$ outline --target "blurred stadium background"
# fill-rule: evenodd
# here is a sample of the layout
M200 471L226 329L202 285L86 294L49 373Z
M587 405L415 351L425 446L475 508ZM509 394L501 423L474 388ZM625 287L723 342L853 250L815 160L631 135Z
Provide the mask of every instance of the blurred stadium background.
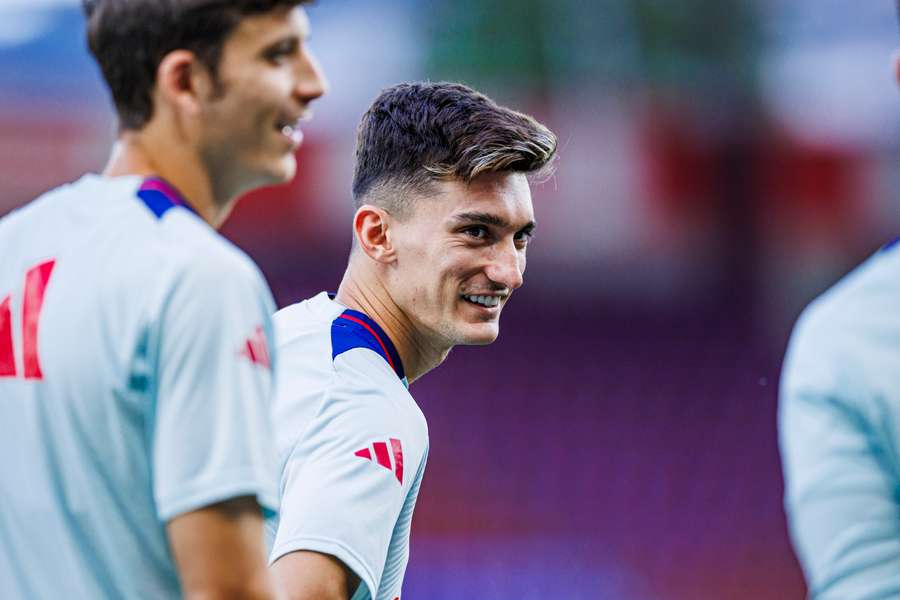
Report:
M900 232L898 204L900 112L888 56L900 44L892 0L681 0L439 0L324 0L311 8L313 42L333 86L307 130L297 180L288 187L263 191L241 204L224 231L263 267L280 306L338 285L349 244L350 188L355 122L380 88L400 80L461 80L543 120L561 135L557 176L533 190L540 228L530 255L527 284L505 311L501 339L490 348L454 350L447 363L412 389L430 422L432 455L415 522L405 598L682 600L803 598L804 582L787 540L775 430L776 392L781 358L792 322L803 305L847 270ZM82 16L75 0L0 0L0 216L52 186L102 168L114 132L111 105L84 47Z

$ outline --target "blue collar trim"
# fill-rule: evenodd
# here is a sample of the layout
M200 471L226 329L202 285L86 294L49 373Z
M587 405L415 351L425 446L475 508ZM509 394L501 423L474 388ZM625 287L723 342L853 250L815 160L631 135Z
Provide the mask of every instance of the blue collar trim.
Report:
M378 324L366 314L350 309L345 309L332 323L331 333L332 343L332 359L351 349L359 347L369 348L383 357L400 379L406 383L404 368L400 357L390 338Z

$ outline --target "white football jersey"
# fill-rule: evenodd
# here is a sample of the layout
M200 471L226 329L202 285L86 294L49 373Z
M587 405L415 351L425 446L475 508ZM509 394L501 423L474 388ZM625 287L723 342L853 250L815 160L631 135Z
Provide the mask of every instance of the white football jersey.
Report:
M272 562L292 551L309 550L336 556L362 579L351 600L393 600L400 597L402 581L408 560L411 519L426 462L428 447L427 425L424 416L409 393L399 355L385 332L369 316L336 303L325 292L279 311L275 316L279 387L274 406L275 429L281 468L279 515L268 522Z
M779 430L786 489L785 506L794 547L805 572L811 599L900 598L900 245L880 251L809 306L798 321L791 340L783 370L780 395Z
M264 281L252 262L195 214L173 188L160 179L86 177L55 190L0 220L0 519L0 598L59 599L179 598L180 588L165 532L165 523L177 515L237 496L254 495L264 508L276 509L277 496L274 446L271 442L270 404L274 388L269 344L273 303Z

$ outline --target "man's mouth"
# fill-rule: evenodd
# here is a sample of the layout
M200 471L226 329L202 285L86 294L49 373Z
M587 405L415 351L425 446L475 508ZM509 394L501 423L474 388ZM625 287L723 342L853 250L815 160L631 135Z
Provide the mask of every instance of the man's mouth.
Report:
M488 308L492 308L498 306L501 301L501 297L492 295L462 295L462 298L470 303L482 306Z
M299 146L303 139L303 134L300 128L300 119L294 120L281 120L276 123L276 129L280 131L281 134L290 139L295 146Z

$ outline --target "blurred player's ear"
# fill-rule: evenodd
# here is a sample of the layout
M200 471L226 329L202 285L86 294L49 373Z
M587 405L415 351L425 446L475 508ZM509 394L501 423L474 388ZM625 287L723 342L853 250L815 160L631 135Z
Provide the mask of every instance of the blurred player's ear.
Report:
M394 256L394 250L388 234L389 217L384 209L371 205L362 205L357 210L354 217L354 234L357 244L362 251L373 260L380 262L390 262Z
M158 97L177 111L195 114L200 111L199 99L211 97L215 91L215 83L208 71L197 59L192 52L185 50L176 50L167 54L160 63L157 70L156 88Z

